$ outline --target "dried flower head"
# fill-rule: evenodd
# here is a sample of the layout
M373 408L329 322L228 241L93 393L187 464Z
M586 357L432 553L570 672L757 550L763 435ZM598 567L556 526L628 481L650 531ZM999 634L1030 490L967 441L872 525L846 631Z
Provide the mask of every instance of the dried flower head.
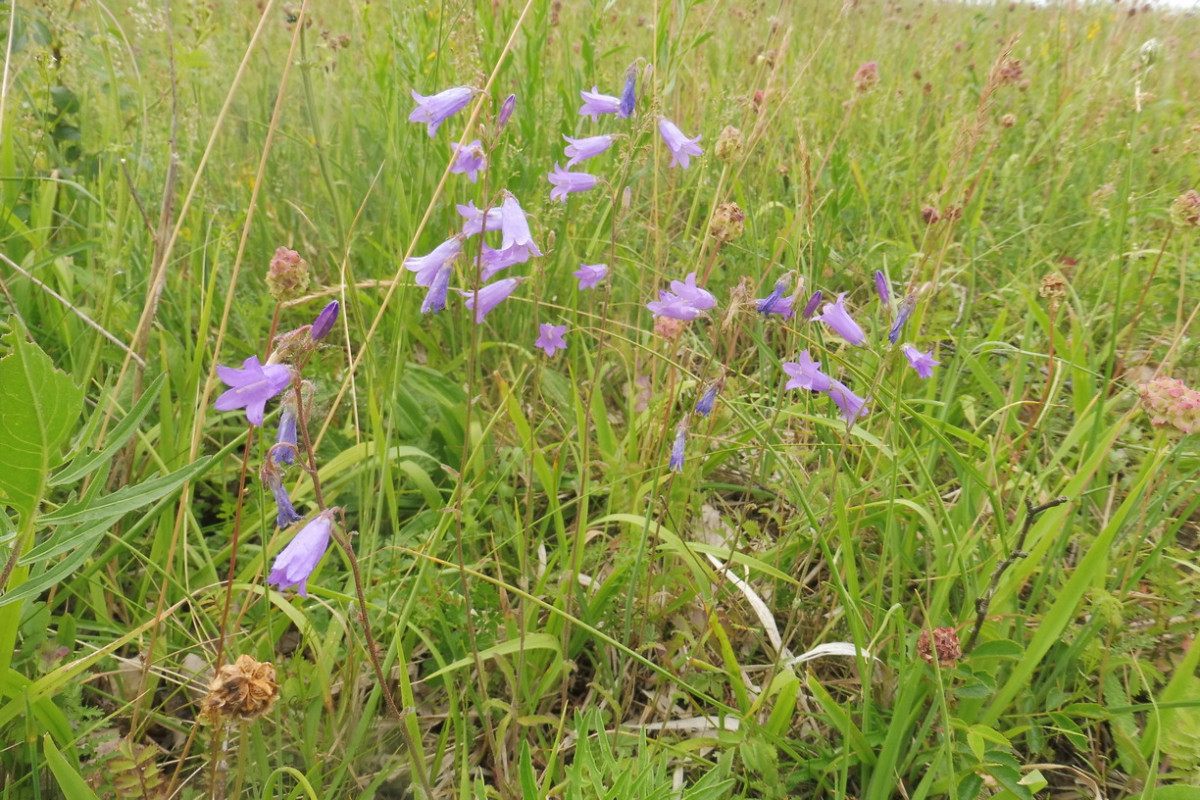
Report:
M853 78L853 83L857 92L862 93L868 92L878 84L879 80L878 66L876 62L872 61L863 64L855 71Z
M937 208L931 205L925 205L921 210L921 216L924 222L931 225L937 223L941 218L941 213Z
M672 317L664 316L656 316L654 320L654 334L658 337L668 341L673 341L677 339L686 327L687 321Z
M1184 433L1192 433L1200 430L1200 392L1187 387L1182 380L1165 377L1160 377L1138 387L1142 402L1151 415L1151 423L1156 426L1172 426Z
M719 204L714 211L710 229L711 236L721 243L733 241L743 235L745 226L745 213L735 202Z
M951 668L962 656L961 648L956 630L952 627L934 628L932 632L927 629L921 632L917 646L917 655L928 664L932 665L936 661L941 668Z
M269 662L260 662L251 656L243 654L234 663L222 665L210 684L208 693L201 702L200 718L215 723L226 717L245 722L252 721L268 712L278 698L279 692L273 664Z
M1014 84L1020 81L1023 73L1023 69L1020 60L1011 58L1006 58L996 67L995 76L999 83L1004 84Z
M281 303L298 298L307 291L310 281L307 262L296 252L285 247L279 247L270 262L265 280L269 291L276 302Z
M1015 126L1017 119L1015 115L1011 113L1005 113L1000 119L1000 125L1004 128L1011 128Z
M714 155L723 162L728 162L740 157L744 149L744 137L738 128L731 126L726 126L719 135L714 146Z
M1060 301L1067 296L1068 284L1064 276L1060 273L1056 272L1052 272L1043 277L1039 291L1040 296L1056 302Z
M1170 216L1173 223L1180 227L1200 227L1200 193L1195 190L1191 190L1174 198L1170 208Z

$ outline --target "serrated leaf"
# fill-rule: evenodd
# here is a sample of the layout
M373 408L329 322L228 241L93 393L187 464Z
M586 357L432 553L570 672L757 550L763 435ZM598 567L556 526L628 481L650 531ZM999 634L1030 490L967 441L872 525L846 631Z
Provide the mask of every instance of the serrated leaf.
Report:
M10 353L0 359L0 442L4 442L4 465L0 472L0 495L26 519L33 514L41 500L52 468L60 462L62 447L79 422L83 394L67 374L55 368L52 361L29 337L19 318L11 317L12 330L3 340Z

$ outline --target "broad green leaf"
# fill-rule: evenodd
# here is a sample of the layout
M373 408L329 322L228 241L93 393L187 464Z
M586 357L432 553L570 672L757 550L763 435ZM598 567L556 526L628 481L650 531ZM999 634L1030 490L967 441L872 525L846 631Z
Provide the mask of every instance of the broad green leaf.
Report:
M79 423L83 394L67 374L55 368L51 360L28 336L26 330L18 318L10 316L11 332L3 338L8 354L0 359L0 441L4 442L3 466L0 470L0 495L27 520L35 511L42 498L52 468L60 462L62 446Z

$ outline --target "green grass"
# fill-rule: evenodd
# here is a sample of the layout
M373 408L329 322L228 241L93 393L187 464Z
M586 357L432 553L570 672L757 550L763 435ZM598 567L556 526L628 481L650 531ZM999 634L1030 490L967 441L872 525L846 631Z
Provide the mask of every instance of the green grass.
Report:
M1076 9L921 2L393 3L185 2L3 4L7 78L0 113L0 468L0 798L195 797L1029 798L1044 793L1195 799L1199 770L1195 438L1152 425L1135 389L1158 373L1200 384L1195 337L1198 230L1171 220L1171 201L1200 184L1200 17L1100 4ZM285 483L302 514L337 506L338 529L303 598L265 583L272 563L296 531L276 528L274 501L257 476L275 436L278 400L260 429L212 404L223 389L214 368L269 354L273 336L309 323L330 298L343 304L337 329L312 355L293 360L315 391L305 427L313 468L292 467ZM506 270L530 278L478 326L454 291L443 313L420 314L425 290L402 265L461 229L455 203L498 204L504 190L521 200L544 256ZM197 721L215 670L244 654L274 664L280 699L249 722ZM783 277L845 300L869 338L852 348L821 323L755 315L753 303ZM601 177L597 188L551 203L547 177L569 135L621 134L610 151L575 168ZM871 404L849 429L826 395L785 389L782 366L804 350ZM646 302L693 270L718 305L672 338L656 330ZM427 95L459 84L489 89L432 137L408 119L412 89ZM281 245L306 259L313 283L299 300L277 304L263 278ZM618 94L630 63L638 65L636 117L579 117L580 89ZM886 340L894 307L909 292L918 300L903 337L942 362L925 381ZM451 142L483 139L491 162L476 185L446 171ZM690 169L669 169L658 114L703 140ZM976 648L940 664L921 659L923 632L951 628L964 649L978 626ZM568 350L549 358L533 346L540 323L567 324ZM745 211L744 233L719 242L712 221L726 202ZM596 290L578 291L572 270L603 261L609 276ZM689 424L682 472L667 467L679 422ZM691 414L705 387L724 379L712 416ZM853 75L864 61L878 62L879 85L858 92ZM741 131L741 149L716 157L725 127ZM893 310L875 297L875 271L889 277ZM493 116L511 92L518 110L503 130ZM452 285L470 290L478 278L461 258Z

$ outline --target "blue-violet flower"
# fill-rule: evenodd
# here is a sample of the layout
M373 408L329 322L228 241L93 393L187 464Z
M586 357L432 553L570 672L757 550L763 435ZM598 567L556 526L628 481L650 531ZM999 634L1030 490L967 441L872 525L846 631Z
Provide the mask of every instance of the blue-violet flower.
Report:
M218 397L214 406L219 412L245 408L248 421L253 425L262 426L266 402L281 392L291 382L291 372L288 366L281 364L261 365L256 354L244 360L242 369L217 365L216 371L220 379L231 388Z
M497 120L498 128L504 128L509 121L515 109L516 99L515 94L511 94L503 101Z
M685 458L685 449L687 434L687 428L686 419L677 426L675 438L673 442L669 462L669 468L673 471L678 472L682 472Z
M321 340L331 332L338 318L340 307L338 300L333 300L324 307L313 322L309 332L312 340L317 341Z
M772 314L779 314L785 319L790 319L795 313L793 306L794 296L783 296L789 287L786 280L780 279L776 283L774 288L768 296L757 300L757 311L765 316Z
M783 370L790 378L785 385L785 389L804 389L812 391L828 391L832 384L832 379L820 371L821 362L813 361L807 349L800 353L798 362L785 362L781 365Z
M567 195L570 193L589 190L596 185L597 179L595 175L579 172L572 172L562 169L556 161L553 173L548 174L548 178L554 187L551 191L551 199L567 203Z
M572 273L579 280L578 287L580 290L591 289L604 280L607 275L608 270L606 265L602 263L593 265L581 264L580 268Z
M594 86L591 91L581 90L580 94L585 103L579 110L579 115L590 115L595 122L600 114L616 114L620 109L620 100L610 95L605 95L598 92L598 87Z
M635 61L627 70L617 115L622 118L628 118L632 116L634 112L636 103L636 89L637 65Z
M614 137L610 135L602 135L580 138L572 138L565 135L563 137L568 143L564 150L565 154L569 159L566 164L567 168L598 155L609 149L614 141Z
M466 298L465 303L466 307L474 312L474 319L475 323L481 323L487 314L510 295L524 279L519 277L502 279L481 287L476 291L466 291L458 290L460 294Z
M281 591L296 586L298 594L303 597L308 597L306 583L325 553L331 536L335 509L330 508L317 515L296 534L289 543L276 557L267 580L267 584L273 584Z
M457 143L452 144L453 160L449 172L456 174L466 174L471 183L476 183L479 170L485 170L487 166L487 159L480 140L476 139L461 148Z
M690 162L690 157L702 155L704 151L696 144L702 137L698 136L690 140L674 123L664 118L660 118L658 127L661 135L666 145L672 154L672 159L668 167L680 166L687 169Z
M712 294L702 288L695 285L695 272L691 272L683 282L674 280L670 282L671 291L660 290L660 300L647 303L647 308L657 317L666 317L687 321L695 319L701 312L711 309L717 304Z
M564 337L567 327L566 325L555 325L548 323L544 323L539 326L539 335L535 343L535 347L542 348L548 356L553 356L557 350L565 350L567 346Z
M801 316L803 320L811 320L821 301L823 294L821 290L817 290L812 295L801 312Z
M933 367L942 363L933 359L932 352L924 353L911 344L906 344L901 346L901 350L912 368L916 370L918 374L921 378L927 378L932 377Z
M430 96L422 96L413 89L411 93L418 105L410 114L408 118L410 122L426 123L429 137L434 137L438 128L445 120L465 107L471 100L476 90L466 86L452 88Z
M845 307L844 301L845 293L840 293L835 303L826 303L822 308L821 315L813 318L826 324L836 333L852 345L861 346L866 342L866 336L862 329L850 315Z
M857 418L866 415L866 400L856 394L843 384L835 379L830 379L830 386L826 391L829 396L839 408L844 421L849 425Z

